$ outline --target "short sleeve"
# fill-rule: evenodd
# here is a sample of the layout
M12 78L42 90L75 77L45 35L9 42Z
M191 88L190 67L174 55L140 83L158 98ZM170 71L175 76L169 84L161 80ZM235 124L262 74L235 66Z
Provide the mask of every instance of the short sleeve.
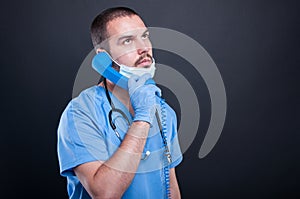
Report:
M87 106L85 101L84 105L74 101L71 101L63 113L61 117L60 122L58 128L58 144L57 146L60 170L62 176L74 176L73 168L79 165L87 162L96 161L106 161L108 157L104 136L101 127L101 121L97 121L96 112L95 106Z

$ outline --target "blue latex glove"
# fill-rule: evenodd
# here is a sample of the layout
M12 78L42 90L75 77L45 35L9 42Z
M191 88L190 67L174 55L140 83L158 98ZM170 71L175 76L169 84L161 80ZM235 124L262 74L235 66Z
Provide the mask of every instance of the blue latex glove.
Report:
M157 104L156 97L157 96L161 96L161 90L154 84L145 84L147 80L151 78L150 74L145 74L140 77L135 75L133 75L128 81L128 90L130 98L131 103L134 110L135 114L133 121L144 121L150 123L152 126L153 117L154 119Z

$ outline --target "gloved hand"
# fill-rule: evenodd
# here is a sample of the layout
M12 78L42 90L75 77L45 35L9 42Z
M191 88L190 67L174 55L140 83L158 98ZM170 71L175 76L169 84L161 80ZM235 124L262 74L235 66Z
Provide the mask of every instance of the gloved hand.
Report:
M161 97L161 91L156 85L152 84L145 84L146 81L151 78L151 74L145 74L140 77L135 75L133 75L128 81L128 90L130 98L131 103L134 110L135 114L133 121L144 121L150 123L152 126L152 122L155 114L157 103L156 99L156 95Z

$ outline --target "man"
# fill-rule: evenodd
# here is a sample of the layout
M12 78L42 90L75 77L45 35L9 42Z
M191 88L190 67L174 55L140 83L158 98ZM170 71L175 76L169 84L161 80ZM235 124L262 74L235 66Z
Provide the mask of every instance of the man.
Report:
M160 100L161 91L155 84L147 84L146 81L152 77L155 69L151 43L149 39L149 32L139 15L131 9L123 7L118 7L105 10L95 18L91 26L91 36L96 53L108 53L114 61L113 68L129 78L127 91L105 78L99 85L87 89L69 103L62 115L58 129L58 153L61 175L67 177L68 185L68 193L70 198L131 198L156 199L169 197L174 198L180 198L180 192L175 173L175 168L182 160L182 156L178 142L177 133L177 124L175 112L165 103Z

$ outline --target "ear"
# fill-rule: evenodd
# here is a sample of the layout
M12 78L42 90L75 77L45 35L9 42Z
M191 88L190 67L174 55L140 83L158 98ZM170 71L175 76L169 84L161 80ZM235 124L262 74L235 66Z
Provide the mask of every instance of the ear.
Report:
M107 51L102 48L97 48L96 50L96 54L100 53L101 52L105 52Z

